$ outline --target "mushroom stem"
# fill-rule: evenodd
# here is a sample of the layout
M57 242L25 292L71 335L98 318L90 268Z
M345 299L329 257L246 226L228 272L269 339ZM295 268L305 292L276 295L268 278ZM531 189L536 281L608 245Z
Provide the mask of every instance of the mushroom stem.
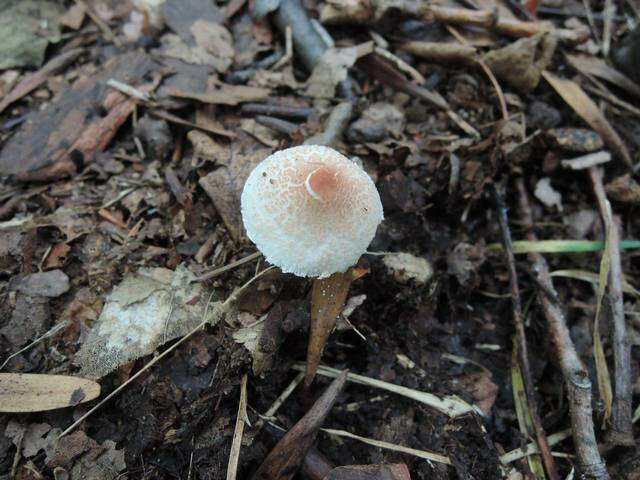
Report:
M354 278L351 268L343 273L335 273L326 278L314 279L312 288L311 309L311 325L307 355L307 360L305 376L305 385L308 386L312 383L319 365L324 347L342 309L345 303L349 288Z

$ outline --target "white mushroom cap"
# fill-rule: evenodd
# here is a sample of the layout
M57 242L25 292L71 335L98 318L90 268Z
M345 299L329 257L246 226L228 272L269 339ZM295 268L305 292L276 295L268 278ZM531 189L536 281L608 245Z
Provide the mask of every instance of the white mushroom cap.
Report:
M281 268L283 272L304 276L323 278L337 272L343 272L356 263L373 239L378 225L383 219L383 211L379 195L372 180L362 168L338 152L328 147L307 145L295 147L276 152L264 160L252 171L245 184L241 199L242 218L248 235L269 262Z

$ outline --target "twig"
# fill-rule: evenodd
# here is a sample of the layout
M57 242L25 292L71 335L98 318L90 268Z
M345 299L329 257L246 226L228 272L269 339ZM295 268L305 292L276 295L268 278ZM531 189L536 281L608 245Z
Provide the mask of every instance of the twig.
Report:
M274 415L285 401L302 381L304 378L304 373L300 372L294 379L276 399L266 412L260 415L261 418L256 422L251 436L256 436L263 427L265 423L265 419L267 420L274 416Z
M477 49L470 45L466 45L453 42L437 42L415 41L408 41L398 45L399 48L421 58L434 62L445 64L455 64L472 65L475 61L477 53Z
M574 444L576 449L578 466L585 479L598 480L605 480L610 478L599 452L593 424L591 382L587 371L579 358L569 332L564 314L559 305L552 301L545 295L540 295L538 299L549 325L550 335L557 353L561 371L567 388ZM549 272L548 264L543 256L536 252L530 252L527 257L534 264L533 268L538 281L549 289L555 292ZM524 223L530 229L534 226L533 217L524 182L521 178L516 181L519 197L519 204ZM529 241L537 241L535 234L531 229L527 235Z
M448 24L481 26L505 35L518 38L532 36L543 31L549 31L561 40L573 43L582 43L588 39L588 32L582 32L573 30L556 28L548 22L530 21L523 21L515 19L499 17L494 11L482 10L476 10L461 8L426 5L417 9L424 15L435 20Z
M236 478L239 457L245 425L249 423L246 410L247 404L247 385L248 375L245 373L241 379L240 398L234 433L230 453L226 477L227 480L235 480Z
M274 16L275 23L279 30L286 34L288 26L291 30L291 35L296 53L300 58L308 71L311 72L320 58L329 47L309 17L300 0L281 0L280 4ZM352 80L348 77L339 84L340 92L349 100L352 96Z
M390 52L387 49L377 46L374 47L374 52L384 58L394 63L398 68L400 70L408 74L417 84L422 85L427 81L424 76L413 67L399 57Z
M462 130L469 135L477 138L481 138L479 132L452 110L446 99L436 92L429 90L409 81L392 67L385 59L374 53L364 57L359 60L357 65L365 69L380 82L404 92L410 95L415 96L445 111L452 121Z
M504 464L510 463L530 455L538 453L538 449L536 443L532 442L523 447L518 448L508 452L500 456L500 461ZM566 429L548 436L547 439L550 446L555 445L568 438L571 437L571 429Z
M114 44L118 48L122 47L122 43L120 41L116 36L108 25L88 6L84 0L75 0L77 4L80 4L84 9L86 13L102 32L106 39Z
M300 120L305 120L314 112L314 108L304 107L299 107L264 103L247 103L242 105L240 109L241 113L250 114L266 115L289 118Z
M522 309L522 306L517 277L511 232L508 225L507 208L502 197L494 185L492 189L497 208L498 217L509 275L509 281L513 316L516 332L516 337L514 343L522 372L523 383L532 423L535 433L536 441L548 475L550 479L555 480L559 478L557 470L540 417L530 367Z
M254 118L256 122L262 125L278 132L289 136L295 133L299 129L299 125L288 121L273 117L269 116L262 115L258 115Z
M277 70L286 65L290 63L293 57L293 47L292 30L290 26L286 26L285 31L285 54L270 68L273 70Z
M634 445L632 426L632 399L630 353L630 346L627 338L623 299L623 275L622 271L619 244L619 232L611 214L611 208L607 199L600 171L595 167L591 167L588 172L597 198L599 210L606 230L610 236L609 247L602 254L610 256L608 286L608 304L610 308L611 320L610 332L614 355L614 390L611 429L607 438L616 445L630 446Z
M148 92L144 92L132 86L112 78L108 80L106 84L114 89L119 91L124 94L141 101L150 101L150 96Z
M452 465L451 460L447 456L433 452L423 450L419 450L383 441L368 438L353 434L347 431L325 428L321 428L322 431L328 434L340 437L349 438L380 448L409 454L426 460L448 465Z
M601 40L597 28L595 24L593 12L589 0L583 0L583 6L585 11L585 15L590 29L596 44L601 47Z
M473 411L482 412L479 408L453 396L449 396L442 398L430 393L417 390L361 375L349 373L346 380L354 383L376 388L394 393L427 405L452 418L468 414ZM343 371L322 365L317 368L317 374L331 378L337 378ZM303 363L296 363L291 368L298 371L305 371L307 366Z
M350 102L342 102L334 107L325 123L323 131L305 140L304 145L321 145L334 146L342 137L342 135L352 115L353 107Z
M204 281L210 279L244 264L259 258L262 254L258 251L231 263L218 268L212 271L202 275L194 280L198 282Z
M498 81L493 73L489 67L482 59L478 59L477 63L488 77L493 86L496 91L502 116L502 118L506 123L509 119L509 115L504 94L502 89Z
M66 320L55 325L48 331L43 334L21 349L7 357L4 362L0 366L0 370L4 369L4 368L11 359L20 354L28 350L34 346L38 343L51 336L52 336L69 324Z
M605 0L605 3L603 11L603 34L602 51L604 58L609 57L610 49L611 45L612 31L613 18L616 12L616 7L612 0Z
M561 165L565 168L573 170L581 170L593 167L600 164L609 162L612 157L610 152L604 150L597 152L591 153L578 157L570 159L565 159L561 160Z

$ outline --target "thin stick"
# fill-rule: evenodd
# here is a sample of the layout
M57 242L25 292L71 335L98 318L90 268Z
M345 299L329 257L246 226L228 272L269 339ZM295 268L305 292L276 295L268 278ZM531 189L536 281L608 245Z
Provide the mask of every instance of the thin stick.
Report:
M419 450L383 441L368 438L353 434L348 431L324 428L321 428L322 431L331 435L353 439L376 447L409 454L426 460L448 465L452 465L451 461L447 456L436 453L423 450Z
M600 455L594 429L592 414L592 399L591 382L587 371L581 362L569 333L564 314L559 305L551 300L547 295L539 295L538 299L549 325L550 336L555 347L563 377L567 388L574 444L576 449L578 466L584 478L591 480L606 480L610 478L603 460ZM533 270L539 283L549 290L555 292L546 260L540 253L532 252L527 255L529 259L534 265ZM530 230L534 223L531 208L523 179L519 178L516 183L519 194L519 204L524 223ZM527 235L529 241L538 241L535 234L531 229Z
M630 353L630 347L627 337L624 311L622 282L623 278L619 245L619 232L611 214L611 208L607 199L600 171L595 167L591 167L588 172L597 198L599 210L606 229L610 236L609 249L604 251L602 255L610 255L608 286L608 304L610 308L611 320L610 332L614 355L614 390L611 429L609 433L609 440L616 445L630 446L634 445L632 425L632 399Z
M390 52L386 49L379 46L374 46L374 52L392 62L398 67L398 69L408 74L418 85L422 85L426 83L426 80L422 74L413 67L399 57Z
M128 84L124 83L112 78L107 81L107 85L119 91L124 94L141 101L150 101L150 96L148 92L144 92Z
M518 448L508 452L500 456L500 459L503 464L507 464L528 456L539 452L536 443L532 442L523 447ZM547 437L549 445L551 446L555 445L568 438L571 437L571 428L552 434Z
M453 418L475 412L480 413L481 411L477 406L470 404L455 396L447 396L443 398L430 393L417 390L357 374L348 373L347 380L351 382L391 392L414 400L431 407L448 416ZM317 368L317 374L331 378L337 378L343 371L322 365ZM295 363L291 368L298 371L305 371L306 367L305 363Z
M231 448L227 470L226 479L229 480L235 480L236 478L237 470L245 423L248 423L247 410L246 412L247 402L247 385L248 375L244 374L241 381L240 398L234 433Z
M21 349L7 357L4 362L0 366L0 370L2 370L12 358L28 350L34 346L38 343L49 337L53 335L69 324L66 320L55 325L49 330Z
M227 300L214 311L211 313L217 318L208 319L209 313L209 308L214 292L212 292L203 316L204 320L188 333L162 353L155 357L125 382L113 391L61 433L58 438L61 438L71 432L96 411L125 388L133 381L174 350L203 328L208 323L217 323L231 308L241 293L258 278L275 267L269 267L261 272L231 294Z
M509 281L513 316L516 332L516 338L514 343L521 369L526 397L538 447L548 475L550 479L555 480L559 478L557 470L540 417L530 367L523 316L521 299L519 289L511 234L508 223L507 208L502 197L494 185L493 192L497 207L498 217L509 275Z
M605 3L603 11L603 32L602 51L604 58L609 57L610 49L611 45L612 31L613 18L616 12L616 7L612 0L605 0Z
M257 421L251 434L255 437L265 424L265 420L267 420L274 416L277 411L304 378L304 373L300 372L278 397L264 414L260 415L261 418Z
M116 36L108 25L88 6L84 0L75 0L77 4L80 4L84 9L86 13L91 19L100 29L107 40L112 42L116 47L122 47L122 43L120 41Z
M262 254L258 251L231 263L227 265L218 268L212 271L202 275L194 280L198 282L204 281L210 279L244 264L259 258Z
M493 86L496 91L502 115L502 117L505 122L509 120L509 115L504 94L502 89L498 81L493 73L487 64L482 60L478 58L477 62L489 79Z

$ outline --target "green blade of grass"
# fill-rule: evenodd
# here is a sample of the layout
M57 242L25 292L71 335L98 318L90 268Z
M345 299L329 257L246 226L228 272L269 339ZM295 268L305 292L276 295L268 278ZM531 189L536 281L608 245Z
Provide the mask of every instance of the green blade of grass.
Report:
M526 394L521 369L518 361L517 348L514 344L512 355L511 375L513 395L520 432L529 439L534 437L534 429L532 416ZM530 468L537 480L546 480L546 476L540 455L535 454L527 456L527 460Z
M605 248L605 241L575 240L550 240L528 241L513 241L513 250L514 254L524 254L533 252L544 253L578 253L600 251ZM624 240L619 243L620 250L633 249L640 249L640 240ZM494 243L487 246L487 250L493 252L498 252L502 250L502 245L498 243Z

